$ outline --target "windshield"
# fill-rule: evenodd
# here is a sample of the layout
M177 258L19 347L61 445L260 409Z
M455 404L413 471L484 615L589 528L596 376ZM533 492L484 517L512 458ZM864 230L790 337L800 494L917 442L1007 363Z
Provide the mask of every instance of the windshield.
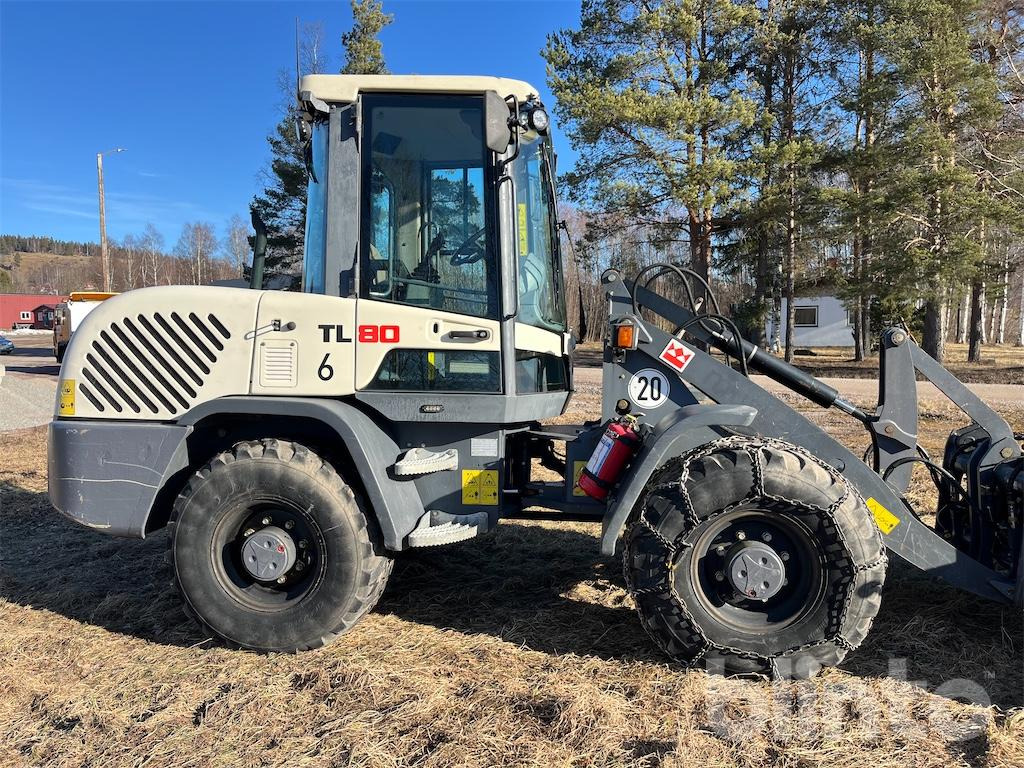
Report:
M522 137L520 155L514 162L515 211L519 264L519 313L517 318L520 322L558 332L566 331L566 321L562 274L556 227L549 140L527 134Z

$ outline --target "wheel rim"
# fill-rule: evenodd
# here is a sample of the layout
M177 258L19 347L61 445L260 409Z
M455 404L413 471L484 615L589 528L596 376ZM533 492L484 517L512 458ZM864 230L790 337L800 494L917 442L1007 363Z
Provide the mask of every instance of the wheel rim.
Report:
M288 609L314 592L321 582L326 564L324 538L320 527L309 514L280 498L253 499L237 506L224 516L214 533L210 555L214 571L221 586L232 599L250 610L270 612Z
M754 507L736 509L713 517L702 525L694 542L689 568L676 570L677 580L687 574L697 599L708 615L718 622L740 632L759 634L781 630L798 622L820 605L824 594L824 561L813 534L798 518L786 513Z

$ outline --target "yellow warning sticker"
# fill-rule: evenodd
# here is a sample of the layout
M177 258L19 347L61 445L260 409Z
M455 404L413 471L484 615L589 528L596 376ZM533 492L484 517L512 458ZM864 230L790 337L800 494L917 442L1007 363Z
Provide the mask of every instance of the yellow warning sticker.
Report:
M526 203L518 203L518 226L519 252L522 257L529 252L528 231L528 216Z
M462 470L462 504L467 505L481 505L494 506L498 505L498 497L499 491L497 470L475 470Z
M902 521L874 498L867 498L866 503L874 518L879 528L883 534L888 534Z
M75 416L75 410L76 386L74 379L66 379L61 382L59 404L59 415L64 416Z
M585 492L579 485L582 472L586 465L587 461L574 461L573 468L573 485L572 496L586 496Z

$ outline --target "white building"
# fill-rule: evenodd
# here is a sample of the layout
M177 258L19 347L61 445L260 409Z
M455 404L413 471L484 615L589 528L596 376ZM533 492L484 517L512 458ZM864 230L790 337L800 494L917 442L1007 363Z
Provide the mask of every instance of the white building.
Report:
M854 347L854 331L851 318L843 302L835 296L824 295L822 296L798 296L794 301L795 316L793 342L796 347ZM780 345L785 343L787 312L787 302L783 298L781 322L778 337ZM766 326L768 340L775 338L772 319L769 315Z

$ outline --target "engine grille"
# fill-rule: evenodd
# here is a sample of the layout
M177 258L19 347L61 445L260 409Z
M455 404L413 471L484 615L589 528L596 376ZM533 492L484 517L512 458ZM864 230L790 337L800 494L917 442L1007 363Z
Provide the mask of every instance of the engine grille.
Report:
M157 414L163 411L175 414L192 406L231 334L222 322L211 312L203 319L193 311L184 316L177 312L134 315L111 323L93 340L85 358L79 390L98 411L131 412Z

